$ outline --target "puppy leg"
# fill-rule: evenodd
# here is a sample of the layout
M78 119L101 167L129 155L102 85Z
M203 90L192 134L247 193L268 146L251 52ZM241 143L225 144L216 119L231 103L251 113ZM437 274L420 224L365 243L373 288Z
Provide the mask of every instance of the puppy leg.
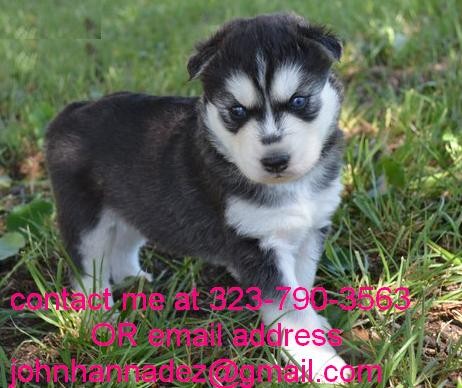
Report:
M315 277L317 270L318 263L323 251L324 243L327 233L327 228L323 228L318 230L319 229L310 230L302 243L301 243L295 259L295 275L297 282L303 287L309 291L311 290L314 284ZM304 312L306 315L305 320L309 321L313 324L311 329L320 328L327 332L332 328L326 318L320 315L310 306ZM338 355L329 363L338 367L338 368L346 364ZM329 345L325 345L328 347L322 351L328 351Z
M314 284L318 263L323 251L324 242L327 232L324 227L323 229L313 229L309 231L304 240L300 245L299 249L296 255L296 274L297 280L302 286L308 290L311 290ZM331 327L326 318L319 315L319 319L324 323L322 327L330 329Z
M146 239L133 227L120 218L118 218L115 228L115 237L112 248L110 259L110 266L111 278L114 283L117 284L121 283L126 277L135 276L139 276L143 277L148 281L152 281L152 275L142 270L140 266L139 257L139 249L145 244Z
M295 271L298 281L301 285L309 290L313 287L317 270L319 260L322 254L325 234L316 229L311 229L300 244L299 248L295 255L296 265Z
M295 310L293 306L296 301L289 294L281 311L279 307L282 294L276 290L276 286L289 286L292 291L298 287L304 287L296 277L296 260L291 252L291 248L280 245L261 251L259 259L252 262L246 260L238 267L234 266L240 273L240 277L246 285L256 285L262 289L262 300L274 300L274 303L268 304L264 303L261 310L264 323L275 327L279 322L283 329L294 330L305 329L311 332L317 329L323 329L327 331L324 320L310 307L300 311ZM306 344L297 343L294 335L289 335L288 344L283 348L297 363L306 365L311 359L313 376L321 381L323 380L323 374L325 366L332 365L340 368L346 364L337 354L334 348L327 342L322 346L316 346L311 341Z
M77 283L76 288L81 290L86 293L104 291L106 288L110 290L110 260L116 232L116 218L112 211L108 210L104 210L101 214L98 222L93 228L85 230L81 235L80 242L78 248L80 254L82 271L81 281L81 285Z
M107 263L107 257L111 248L113 225L110 214L102 208L102 193L85 169L81 170L72 166L61 165L49 169L53 186L53 190L56 201L60 233L65 244L66 249L80 274L75 274L72 284L74 289L88 293L92 291L102 291L106 288L110 289L109 280L109 273ZM75 278L79 276L80 282Z

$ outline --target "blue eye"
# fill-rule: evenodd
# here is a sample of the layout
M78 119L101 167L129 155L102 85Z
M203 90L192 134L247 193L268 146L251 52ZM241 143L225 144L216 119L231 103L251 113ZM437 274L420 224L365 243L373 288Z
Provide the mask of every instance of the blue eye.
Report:
M299 110L303 108L304 108L307 103L307 97L303 96L294 96L290 99L289 103L290 107L295 110Z
M230 111L233 117L240 119L242 119L246 117L247 115L247 110L242 106L238 105L231 107Z

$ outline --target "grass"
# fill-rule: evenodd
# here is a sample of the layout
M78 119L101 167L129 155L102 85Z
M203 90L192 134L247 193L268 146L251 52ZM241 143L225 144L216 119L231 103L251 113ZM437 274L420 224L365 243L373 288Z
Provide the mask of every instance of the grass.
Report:
M325 311L334 327L344 328L348 351L343 354L350 363L377 363L383 366L383 387L461 387L462 303L462 140L461 130L462 114L460 53L462 48L462 7L459 1L335 0L329 2L268 0L221 2L217 0L180 2L160 1L86 1L76 8L63 1L0 1L0 58L0 235L9 232L18 207L34 200L48 203L52 200L42 158L43 137L46 124L66 103L121 90L134 90L157 94L199 95L200 83L188 83L185 63L196 41L210 34L218 25L233 17L291 9L313 20L331 26L345 41L345 54L336 70L345 81L346 93L341 122L348 138L343 177L345 188L343 202L335 217L333 233L328 241L317 282L332 291L344 286L409 287L413 306L405 312L357 311L345 313L334 307ZM15 225L27 241L18 254L0 262L0 385L6 386L12 356L24 363L38 357L50 363L66 362L73 356L83 363L163 363L172 358L178 363L209 363L222 356L253 364L281 357L270 348L237 348L230 346L197 349L192 347L155 348L142 341L136 346L97 348L87 335L90 320L107 318L67 312L12 312L8 300L13 292L51 291L68 285L66 271L68 260L46 205L25 224ZM156 279L153 285L134 283L128 286L170 295L196 287L203 293L213 284L232 282L222 270L205 268L196 258L168 258L146 247L143 253L145 263ZM257 326L255 314L203 311L183 314L168 308L161 312L126 311L114 320L137 322L140 339L153 327L206 327L209 322L222 322L227 329Z

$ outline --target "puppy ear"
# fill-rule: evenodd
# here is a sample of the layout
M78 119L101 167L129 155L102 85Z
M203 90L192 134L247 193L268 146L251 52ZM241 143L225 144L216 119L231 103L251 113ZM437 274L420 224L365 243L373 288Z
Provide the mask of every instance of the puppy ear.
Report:
M212 37L205 41L201 42L196 45L196 52L190 57L187 65L187 69L191 80L199 77L210 62L217 53L222 45L224 39L235 27L242 20L238 19L227 23L216 32Z
M330 31L326 28L322 26L311 26L305 23L303 23L298 25L298 32L304 39L308 39L316 43L328 56L332 61L339 61L341 57L343 48L341 43L339 39Z

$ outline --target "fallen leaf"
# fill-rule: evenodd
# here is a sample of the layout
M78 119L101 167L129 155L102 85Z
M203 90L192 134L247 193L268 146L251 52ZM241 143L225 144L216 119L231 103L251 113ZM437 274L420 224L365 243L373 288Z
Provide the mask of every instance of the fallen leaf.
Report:
M17 254L21 248L25 247L25 240L21 233L15 232L7 233L3 235L0 239L0 261L4 260L8 258Z
M9 232L21 231L29 229L33 234L38 235L41 227L51 215L53 211L53 206L50 202L40 198L36 198L29 203L24 205L19 205L13 208L6 218L6 227Z

